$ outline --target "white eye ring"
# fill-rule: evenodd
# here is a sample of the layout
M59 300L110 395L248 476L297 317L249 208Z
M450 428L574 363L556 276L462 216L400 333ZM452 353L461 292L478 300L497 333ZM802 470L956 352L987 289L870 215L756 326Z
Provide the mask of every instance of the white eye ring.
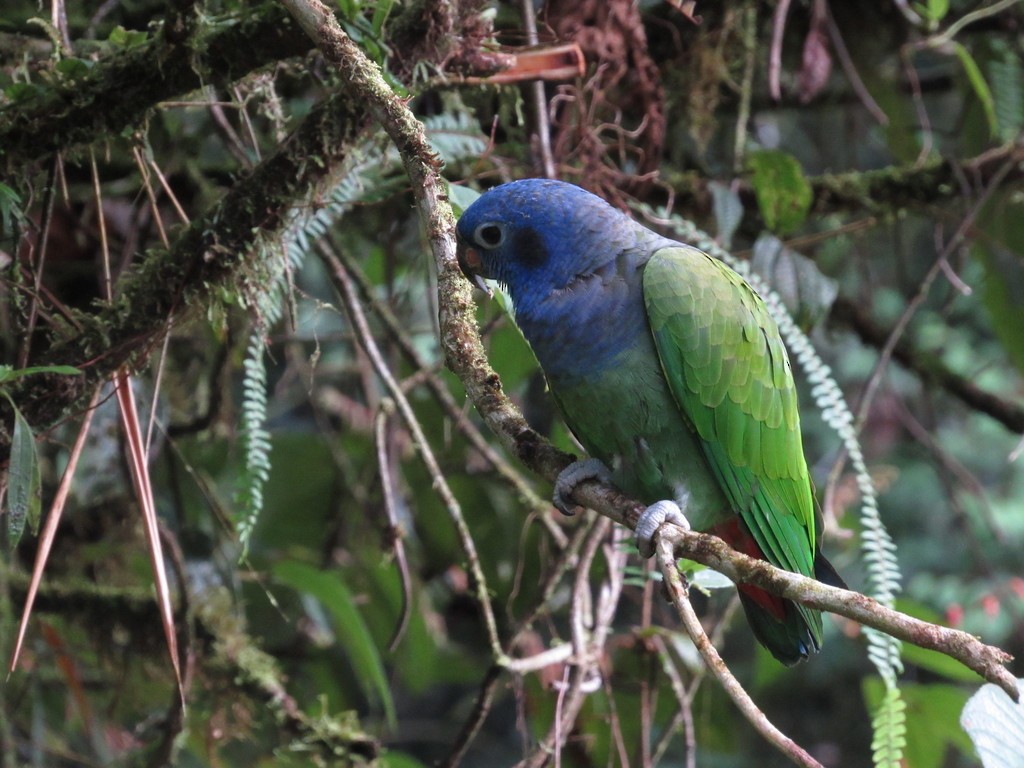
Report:
M479 246L488 250L500 247L505 242L506 236L505 225L495 222L484 222L478 226L474 232L473 238Z

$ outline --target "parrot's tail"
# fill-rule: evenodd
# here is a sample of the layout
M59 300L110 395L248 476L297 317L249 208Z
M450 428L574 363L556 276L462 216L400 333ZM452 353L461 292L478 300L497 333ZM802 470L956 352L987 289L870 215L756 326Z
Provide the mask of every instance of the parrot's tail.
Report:
M748 584L742 584L738 586L740 600L755 637L781 663L791 667L821 649L822 642L822 619L819 611L811 609ZM757 559L767 560L754 539L738 519L715 527L711 531L737 550ZM819 553L815 560L815 578L824 583L845 588L845 584L831 564Z

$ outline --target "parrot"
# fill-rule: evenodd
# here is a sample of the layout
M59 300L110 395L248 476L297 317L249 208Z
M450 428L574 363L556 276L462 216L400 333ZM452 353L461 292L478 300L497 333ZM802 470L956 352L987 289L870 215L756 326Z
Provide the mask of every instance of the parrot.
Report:
M782 337L763 300L737 272L698 249L660 235L581 187L554 179L522 179L491 188L465 209L456 226L457 259L465 276L490 294L486 280L494 280L509 292L514 321L534 352L558 411L590 458L570 464L555 480L554 506L571 515L571 491L585 479L608 481L647 505L636 528L640 554L653 555L653 534L664 521L716 535L738 551L789 571L844 587L838 573L821 554L821 522L803 449L795 382ZM754 636L780 663L790 666L821 650L823 631L821 613L748 584L739 584L739 596Z

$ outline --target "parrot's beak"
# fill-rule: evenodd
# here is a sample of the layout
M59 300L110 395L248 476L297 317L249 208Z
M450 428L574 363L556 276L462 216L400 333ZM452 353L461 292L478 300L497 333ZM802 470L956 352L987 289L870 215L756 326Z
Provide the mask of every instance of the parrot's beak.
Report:
M457 246L457 258L461 269L466 278L483 291L489 298L493 298L493 292L487 284L481 273L482 263L478 252L473 248L466 245L463 241L459 240Z

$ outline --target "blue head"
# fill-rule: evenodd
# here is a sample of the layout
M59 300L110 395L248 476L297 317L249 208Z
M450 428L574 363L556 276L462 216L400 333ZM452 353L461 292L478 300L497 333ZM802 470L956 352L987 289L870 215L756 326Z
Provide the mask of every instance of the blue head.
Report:
M502 185L485 193L464 212L457 225L459 263L468 278L493 278L507 287L514 303L516 320L549 376L578 374L613 363L620 352L634 345L639 334L646 333L641 281L642 266L658 244L667 242L596 196L572 184L548 179L527 179Z
M507 287L518 311L530 308L554 291L562 290L579 276L591 273L616 258L616 251L636 243L635 223L600 198L575 185L550 179L526 179L498 186L485 193L464 212L458 223L459 260L464 272L472 279L478 276L496 280Z

